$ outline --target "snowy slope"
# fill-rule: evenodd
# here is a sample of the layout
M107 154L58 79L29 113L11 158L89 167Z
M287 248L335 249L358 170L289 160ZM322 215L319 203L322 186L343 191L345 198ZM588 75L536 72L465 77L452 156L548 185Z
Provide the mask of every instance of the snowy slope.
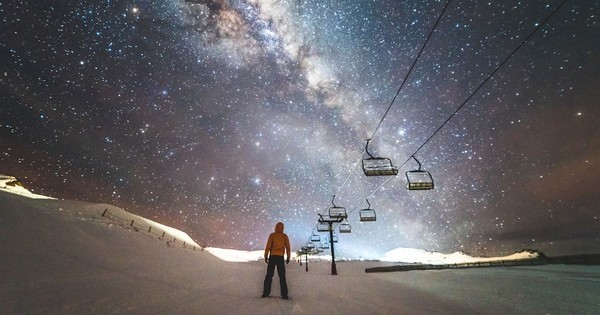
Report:
M151 220L142 217L128 212L118 207L106 204L98 204L69 201L63 201L54 203L46 203L44 207L54 207L57 211L93 217L100 216L111 219L117 223L129 223L131 228L146 230L158 235L165 239L170 237L174 240L169 244L176 244L178 240L181 246L186 245L196 249L201 247L184 232ZM0 192L2 191L32 199L57 199L51 197L35 194L26 189L15 177L6 175L0 174ZM29 203L37 204L33 200Z
M242 263L226 262L202 250L179 246L168 246L165 239L119 221L101 216L101 210L107 206L82 202L27 198L0 190L0 227L3 237L0 247L0 314L222 314L508 314L597 314L600 309L600 268L587 266L547 266L368 274L364 272L365 268L387 264L382 262L338 262L338 276L330 276L330 262L309 262L309 272L295 261L287 266L291 300L287 301L276 298L259 299L266 265L261 261ZM275 276L272 295L278 296L278 282Z
M19 195L35 199L57 199L50 197L46 196L32 193L32 192L25 188L21 182L17 180L14 176L5 175L0 173L0 191L4 191L10 193Z

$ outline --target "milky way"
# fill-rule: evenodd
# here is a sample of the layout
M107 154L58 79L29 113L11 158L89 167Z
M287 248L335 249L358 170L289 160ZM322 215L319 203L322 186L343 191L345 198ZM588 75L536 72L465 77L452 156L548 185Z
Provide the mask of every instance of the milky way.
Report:
M406 247L496 255L531 247L552 254L596 251L600 246L600 54L599 1L569 0L553 14L563 1L451 1L443 12L447 1L280 1L272 0L202 1L0 1L0 173L16 176L32 191L60 198L109 203L188 232L199 244L242 249L260 249L277 221L283 221L296 250L316 228L317 216L334 203L347 209L353 233L339 235L339 254L354 257L377 257L393 247ZM365 177L360 166L366 139L372 136L369 152L390 158L401 170L396 177ZM413 153L435 180L434 191L407 191L404 173L419 166L410 158ZM377 212L377 222L359 222L358 210L367 207L366 198ZM444 12L433 34L434 22ZM405 77L406 82L392 103Z

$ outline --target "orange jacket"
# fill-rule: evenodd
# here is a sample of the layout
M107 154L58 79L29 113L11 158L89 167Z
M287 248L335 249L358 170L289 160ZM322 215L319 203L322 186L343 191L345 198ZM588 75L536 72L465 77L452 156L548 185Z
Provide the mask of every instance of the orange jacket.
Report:
M289 259L291 250L288 236L284 232L284 225L282 222L278 222L275 227L275 232L270 234L265 248L264 255L265 260L269 255L276 256L284 256L284 251L287 255L288 260Z

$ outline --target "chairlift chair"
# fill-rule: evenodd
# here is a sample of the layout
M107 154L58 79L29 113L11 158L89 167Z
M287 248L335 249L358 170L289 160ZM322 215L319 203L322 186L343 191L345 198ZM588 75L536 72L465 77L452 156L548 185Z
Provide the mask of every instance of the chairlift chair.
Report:
M417 170L406 171L407 183L407 190L429 190L434 189L434 184L433 179L431 175L428 171L421 170L421 163L415 158L417 157L412 156L413 159L418 163L419 167Z
M346 221L345 223L341 223L339 226L339 232L342 233L351 233L351 226Z
M332 201L332 203L333 207L330 207L329 210L329 217L332 219L340 219L338 220L346 219L347 217L347 213L345 208L343 207L337 207L334 203L335 196L334 194Z
M337 243L338 242L338 238L337 235L334 234L332 238L332 243Z
M375 210L370 208L370 204L367 199L366 201L368 204L368 208L365 209L361 209L359 212L360 218L360 222L372 222L376 221L376 214Z
M319 222L317 225L317 231L320 232L328 232L330 227L328 223L323 223Z
M337 219L335 218L343 219L347 218L347 216L346 209L343 207L330 207L329 210L329 214L332 219Z
M329 249L330 247L329 242L327 239L326 242L322 243L322 246L320 246L324 249Z
M314 231L313 233L310 237L310 242L315 243L320 243L321 240L320 235L316 234L314 234Z
M374 157L368 150L368 144L371 139L367 139L365 150L369 157L362 160L363 173L367 176L394 176L398 174L398 169L394 166L389 158L379 157Z

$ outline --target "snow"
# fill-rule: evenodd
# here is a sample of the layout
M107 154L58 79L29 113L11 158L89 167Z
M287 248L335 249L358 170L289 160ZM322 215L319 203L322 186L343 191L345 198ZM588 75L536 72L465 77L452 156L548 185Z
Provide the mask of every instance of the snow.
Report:
M409 248L399 248L386 252L380 259L381 261L392 262L423 263L421 264L454 264L478 262L509 260L519 260L537 258L539 254L526 251L520 252L505 256L497 257L473 257L468 255L463 252L456 252L448 254L427 251L425 250Z
M50 197L46 196L32 193L32 192L22 186L22 184L13 176L11 176L0 174L0 191L3 191L23 196L34 199L57 199Z
M83 206L79 203L75 202L75 208L79 208L75 211L79 214L96 214L98 213L103 214L108 218L112 218L124 222L134 222L131 226L137 229L142 229L146 230L152 228L156 234L158 231L162 232L178 241L184 245L199 248L200 247L187 233L148 219L135 215L115 206L104 204L90 204ZM21 184L15 177L6 175L0 174L0 190L9 193L14 194L33 199L57 199L50 197L32 193ZM69 202L63 202L64 207L58 207L58 211L70 210L71 212L75 212Z
M223 249L219 248L207 247L206 249L208 252L225 261L232 262L248 262L260 260L263 260L264 250L249 251L245 251L232 249Z
M3 186L0 190L0 230L3 236L0 245L0 314L104 314L108 313L199 314L498 314L599 314L600 307L600 266L556 265L453 270L365 273L364 268L394 264L380 261L342 261L337 263L338 276L330 275L331 262L311 260L307 266L294 261L286 267L291 300L279 300L278 278L274 277L272 298L260 299L266 265L262 259L262 251L246 252L213 248L202 249L181 234L175 242L159 233L148 232L146 226L151 223L114 206L65 200L34 199ZM388 252L388 257L401 254L403 258L425 256L432 260L435 255L414 250L410 257L407 249ZM444 262L465 256L457 253L445 255ZM124 219L103 215L104 209ZM152 225L152 232L163 225ZM131 225L129 219L139 222Z

